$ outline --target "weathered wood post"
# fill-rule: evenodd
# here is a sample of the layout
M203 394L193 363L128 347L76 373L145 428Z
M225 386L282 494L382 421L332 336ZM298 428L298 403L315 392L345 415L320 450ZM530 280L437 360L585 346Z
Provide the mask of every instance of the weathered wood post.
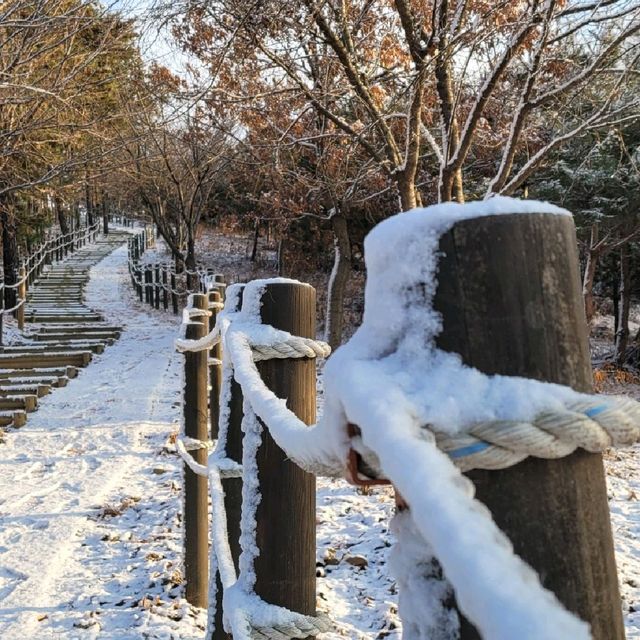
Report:
M439 348L460 354L464 362L488 374L519 376L568 385L579 391L591 392L592 384L586 325L581 294L575 232L572 218L548 214L490 216L461 222L442 237L435 308L443 315L443 330L437 341ZM516 552L538 572L544 586L554 592L565 606L591 624L594 640L623 640L624 634L602 458L581 450L561 460L528 459L508 469L499 471L473 471L469 475L476 485L477 497L489 507L498 526L508 535ZM476 640L481 637L468 621L462 621L462 640Z
M147 264L144 269L145 295L145 303L151 306L153 302L152 295L152 270Z
M18 276L20 284L18 286L18 299L23 301L17 309L17 318L18 328L22 331L24 328L24 323L26 299L27 290L26 277L26 271L24 266L19 267L19 274Z
M159 263L156 263L154 269L154 308L159 310L160 306L160 293L161 289L160 276L160 267Z
M218 439L219 430L220 397L222 374L222 351L221 344L217 343L209 353L209 417L211 440ZM224 631L222 617L222 600L223 590L219 575L215 576L217 586L216 591L217 597L215 622L213 635L209 640L226 640L231 637ZM208 296L210 316L209 321L209 333L214 329L219 311L220 297L217 292L210 292ZM236 540L229 540L233 549L237 546L239 539L239 519L237 525L232 524L232 530L231 535L237 535ZM227 496L229 480L225 479L223 483L225 490L225 505L227 502ZM237 564L237 556L233 555L234 559ZM215 579L211 575L209 579ZM234 510L233 516L237 515ZM237 483L237 479L232 479Z
M222 347L219 341L211 350L209 356L209 415L211 428L212 440L217 437L219 413L220 413L220 396L222 373ZM209 321L209 329L210 333L214 329L220 309L221 299L218 291L213 291L208 293L209 307L211 314Z
M0 280L0 346L4 344L3 339L3 325L5 304L4 303L4 279L3 276Z
M186 464L184 470L184 520L186 600L195 606L206 608L208 591L208 479L195 474ZM184 401L184 433L188 437L204 441L208 441L208 350L196 352L185 352ZM205 315L189 320L186 331L186 338L196 340L206 336L208 325L207 319ZM206 314L209 305L207 296L195 293L192 298L194 311ZM199 449L191 452L195 460L202 465L207 463L207 449Z
M171 296L172 308L174 315L177 315L179 310L178 297L177 291L176 274L173 272L171 272L170 278Z
M242 497L242 478L226 478L222 480L224 492L224 500L227 519L227 530L230 549L237 571L241 549L240 545ZM232 378L230 383L228 428L226 443L226 456L241 465L242 455L243 435L241 427L243 415L243 396L241 386ZM221 612L221 598L217 601L215 628L213 635L206 640L231 640L231 636L223 631ZM214 440L219 435L218 423L211 416L211 436ZM242 301L242 292L241 290L237 306L232 310L239 311ZM221 582L217 577L218 593L221 594ZM215 381L211 380L211 387ZM219 399L217 404L219 408Z
M285 455L265 428L257 455L257 460L261 497L256 516L257 523L256 540L258 548L262 551L255 561L256 581L255 592L266 601L308 615L315 615L316 587L315 553L316 545L315 501L315 477L303 471ZM287 407L308 425L316 421L316 364L314 359L272 359L257 364L264 383L279 397L286 399ZM302 337L315 338L315 289L307 284L289 282L268 284L262 298L261 318L263 323Z
M168 281L167 268L165 264L162 269L162 287L163 307L165 311L168 309L168 299L169 301L168 292Z
M224 278L224 274L215 274L214 276L215 288L219 291L222 301L224 302L226 295L226 287Z
M144 299L142 280L143 276L143 272L141 266L138 261L135 266L136 277L138 282L136 286L138 295L140 302L143 302L143 297Z

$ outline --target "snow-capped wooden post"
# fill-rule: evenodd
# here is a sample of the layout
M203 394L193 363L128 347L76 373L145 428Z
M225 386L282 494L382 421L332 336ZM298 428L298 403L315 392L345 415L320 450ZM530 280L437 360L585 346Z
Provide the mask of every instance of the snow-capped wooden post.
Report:
M208 584L208 487L207 478L195 474L186 464L184 470L184 527L186 598L192 605L203 608L207 608ZM184 389L184 430L185 436L203 441L208 441L208 378L207 373L208 350L192 352L185 352ZM186 339L196 340L205 336L208 331L207 317L200 316L189 321L186 330ZM206 312L209 306L207 296L197 294L193 296L193 309ZM198 464L207 464L207 449L198 449L190 452Z
M275 443L268 431L264 429L257 457L261 499L257 509L256 543L261 552L255 561L256 593L266 601L308 615L315 615L316 586L315 571L316 528L315 519L315 477L305 472L287 457ZM263 381L277 396L286 400L287 407L308 425L316 421L316 365L313 359L299 358L295 359L273 359L257 363ZM268 284L262 298L261 316L262 322L300 337L315 338L316 301L314 288L306 284L290 282Z
M591 392L592 380L574 226L571 217L543 214L480 217L460 222L441 238L435 309L443 315L443 330L436 342L441 349L459 353L465 363L485 373L519 376L563 384L580 391ZM507 534L518 554L538 572L544 586L554 592L563 604L591 625L594 640L622 640L624 635L602 457L582 450L557 461L529 458L514 467L498 471L474 471L468 474L476 485L477 497L489 507L498 526ZM476 640L481 637L468 621L462 620L462 640Z

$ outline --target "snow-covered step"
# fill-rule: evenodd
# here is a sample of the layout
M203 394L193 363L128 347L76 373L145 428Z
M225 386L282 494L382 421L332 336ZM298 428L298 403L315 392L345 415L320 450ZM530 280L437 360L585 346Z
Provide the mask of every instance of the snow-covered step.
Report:
M87 350L97 354L103 353L105 349L105 343L98 341L79 340L75 342L66 341L62 343L46 344L35 344L0 347L0 354L7 354L20 353L38 355L36 354L54 352L58 353L63 352L83 351Z
M47 323L52 322L59 323L98 322L102 320L102 319L98 314L91 314L41 314L29 312L29 315L25 314L25 321L32 323Z
M122 331L122 327L118 326L105 324L92 323L90 324L58 324L60 325L50 324L39 328L39 334L47 334L59 332L88 332L105 331L115 333L119 335Z
M102 341L110 345L120 336L120 332L97 331L75 332L39 333L33 336L33 339L39 342L80 342L89 340L98 341Z
M24 395L22 396L14 396L8 397L4 396L0 396L0 411L15 410L22 410L28 412L34 412L37 408L38 399L36 395Z
M4 384L8 380L16 378L20 378L33 380L46 377L51 378L74 378L78 376L77 367L70 365L69 366L33 368L6 368L0 369L0 386Z
M51 392L52 384L39 384L19 384L7 386L3 385L0 385L0 396L7 397L25 395L34 395L39 398L49 394Z
M0 412L0 426L6 426L21 427L26 424L27 418L26 412L19 410L17 411L4 411Z
M69 379L66 375L60 376L38 376L30 378L21 377L17 377L9 379L4 379L0 380L0 390L9 391L14 388L32 388L42 386L52 388L61 388L67 386Z

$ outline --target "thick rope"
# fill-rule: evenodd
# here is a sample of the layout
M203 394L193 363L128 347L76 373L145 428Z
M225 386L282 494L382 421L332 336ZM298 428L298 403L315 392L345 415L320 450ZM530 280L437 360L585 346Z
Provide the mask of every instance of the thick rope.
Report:
M602 452L610 447L628 446L640 441L640 403L627 397L617 396L592 396L586 400L570 404L563 410L539 413L532 421L489 421L472 424L463 434L453 436L434 430L437 446L450 456L462 472L477 469L494 470L507 468L520 462L530 456L545 459L558 459L569 455L579 448L594 453ZM365 447L360 437L352 439L353 448L363 457L371 477L382 477L380 465L376 455Z

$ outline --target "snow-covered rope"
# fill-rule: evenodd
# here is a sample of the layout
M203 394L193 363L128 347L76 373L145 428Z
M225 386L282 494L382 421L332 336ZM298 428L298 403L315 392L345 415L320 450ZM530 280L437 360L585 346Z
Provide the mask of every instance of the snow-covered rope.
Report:
M510 467L531 456L546 459L558 459L569 455L579 448L594 453L600 453L611 447L628 446L640 441L640 403L627 397L592 395L567 405L565 409L549 411L536 415L531 421L513 421L501 420L473 423L465 427L455 436L424 427L424 431L431 431L439 448L449 456L461 471L476 469L498 470ZM380 464L375 454L364 446L360 438L355 436L352 441L353 448L360 453L374 477L381 477Z

